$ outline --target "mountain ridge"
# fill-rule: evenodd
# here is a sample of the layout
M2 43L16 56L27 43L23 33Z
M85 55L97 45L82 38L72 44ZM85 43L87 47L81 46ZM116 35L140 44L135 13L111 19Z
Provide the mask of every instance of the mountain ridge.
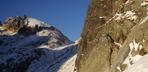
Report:
M34 18L29 17L25 16L16 16L14 17L10 17L6 19L0 28L0 58L0 72L64 72L64 70L68 72L70 72L64 69L60 70L60 66L61 66L70 58L74 56L74 60L77 48L77 44L70 40L65 36L62 33L62 32L53 26ZM72 62L74 65L74 62L72 58ZM70 66L73 67L73 68L70 69L74 69L74 67L75 66Z

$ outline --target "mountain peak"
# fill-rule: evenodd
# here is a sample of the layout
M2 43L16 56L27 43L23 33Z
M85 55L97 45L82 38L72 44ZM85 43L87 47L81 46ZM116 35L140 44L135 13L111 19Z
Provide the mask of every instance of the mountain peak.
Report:
M34 18L25 16L17 16L13 17L8 17L0 27L0 57L1 55L0 62L0 72L10 72L8 71L17 72L29 72L33 70L33 71L37 72L45 72L46 69L43 69L43 71L40 71L38 67L36 66L40 66L41 62L44 65L40 67L42 68L42 67L49 69L50 72L56 72L61 65L59 65L63 63L70 57L71 57L76 54L77 45L66 37L62 32L53 26L49 24ZM55 69L51 71L52 67L50 69L48 67L48 66L52 66L53 64ZM60 64L58 64L56 63L59 62ZM35 64L35 68L34 66Z
M2 27L7 30L16 32L17 31L21 28L24 27L36 28L39 27L51 27L51 25L49 24L34 18L26 16L25 14L24 16L20 16L8 17L4 22L3 24L2 22Z
M62 32L53 26L49 24L34 18L30 17L28 17L24 15L25 16L18 16L12 17L8 17L4 22L0 28L1 30L0 35L10 35L14 37L18 36L17 37L23 36L25 38L32 36L39 36L39 37L43 36L41 37L46 36L47 38L48 39L44 38L49 41L47 43L46 45L49 45L51 47L57 47L63 45L69 44L73 42L71 41L67 38L67 37L62 34Z

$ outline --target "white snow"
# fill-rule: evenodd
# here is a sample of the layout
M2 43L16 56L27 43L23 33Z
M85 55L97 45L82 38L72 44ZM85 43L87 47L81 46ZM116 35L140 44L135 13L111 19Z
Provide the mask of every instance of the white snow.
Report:
M119 70L119 72L123 72L122 71L121 69L118 65L117 70Z
M98 17L102 19L102 18L106 18L102 16Z
M142 59L140 59L132 65L129 67L128 66L128 70L127 68L124 72L148 72L148 54L142 57L140 58Z
M139 17L137 17L135 12L131 11L129 11L125 12L125 16L124 14L125 18L126 18L130 20L135 20Z
M39 36L47 36L51 33L47 30L43 30L39 32L36 34Z
M63 46L56 48L51 49L53 50L60 50L73 46L77 45L75 44L70 44L68 45Z
M80 37L79 39L75 40L75 44L79 44L81 39L83 38Z
M139 55L136 55L133 57L128 56L124 61L123 64L127 64L128 67L127 68L131 67L131 66L141 59L143 56ZM132 63L132 64L131 65L131 63ZM126 70L126 69L125 68L125 70Z
M138 18L135 12L133 11L127 11L124 13L119 13L121 14L117 13L114 15L114 19L115 21L119 21L123 19L125 19L132 20L132 21L137 19Z
M114 43L114 44L120 47L122 47L122 44L115 42Z
M128 0L124 3L127 4L128 4L132 2L131 0Z
M83 56L84 56L84 54L80 54Z
M74 54L76 53L76 49L77 49L75 45L76 44L71 44L69 45L64 46L57 48L50 48L48 52L47 50L44 51L46 55L42 56L39 60L32 63L29 67L27 71L28 72L33 72L31 71L38 72L72 72L74 70L76 57L78 55ZM71 56L72 54L73 56L69 58L69 56Z
M123 15L124 14L117 14L119 13L115 14L115 19L116 21L120 21L122 19Z
M142 42L144 43L145 41L143 38Z
M58 71L59 72L73 72L75 67L75 62L77 55L75 55L69 59L62 65Z
M144 47L142 45L139 45L139 50L140 50Z
M1 26L0 26L0 30L6 30Z
M145 6L148 5L148 2L144 1L141 3L141 6Z
M135 13L131 11L127 11L126 13L125 11L125 16L127 17L135 15Z
M49 27L52 26L48 24L37 19L33 18L28 18L28 26L31 27L40 26L38 27L42 26L45 27Z
M12 47L18 48L22 47L26 45L28 45L32 43L32 44L36 42L43 42L47 40L47 38L43 37L39 37L35 35L31 35L33 36L30 36L18 41L14 44L17 44Z
M140 23L139 25L144 24L148 22L148 16L146 16Z
M131 58L132 63L136 63L139 59L141 59L142 56L140 55L135 55L135 56Z
M132 56L131 54L133 50L135 51L139 51L143 48L141 44L140 46L140 43L136 43L134 39L133 42L132 41L129 45L130 49L129 55L131 59L132 63L133 62L140 58L140 55L137 55L133 57Z
M123 64L127 64L128 68L129 67L131 66L130 61L130 57L129 56L124 60Z
M134 39L133 42L132 41L129 45L130 50L129 54L125 60L124 60L123 64L127 64L128 68L130 67L142 58L144 56L142 56L138 54L137 54L133 56L132 55L132 51L134 50L135 51L139 51L143 48L141 44L136 42Z
M141 43L137 43L135 42L137 41L133 40L134 41L129 44L130 50L130 54L132 50L133 50L137 51L142 49L142 45L139 44Z
M129 44L130 49L132 52L133 48L136 52L137 51L139 47L139 43L136 43L134 39L133 42Z

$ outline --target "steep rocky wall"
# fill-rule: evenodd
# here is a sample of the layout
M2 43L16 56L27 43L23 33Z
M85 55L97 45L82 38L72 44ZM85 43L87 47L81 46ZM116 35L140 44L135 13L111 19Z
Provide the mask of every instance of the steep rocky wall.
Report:
M147 14L148 5L147 0L91 0L91 2L88 10L86 19L83 31L81 35L81 40L79 46L78 54L76 62L76 68L77 72L113 72L124 71L128 66L128 64L123 64L124 60L127 59L128 56L134 58L134 56L138 55L142 56L146 54L148 52L147 43L148 29L147 31L148 25L148 19ZM132 45L132 42L136 43L143 49L138 49L138 51L132 50L129 46L130 42ZM134 63L133 62L132 60L130 64ZM132 56L129 56L130 54L131 52ZM122 70L118 69L121 68Z

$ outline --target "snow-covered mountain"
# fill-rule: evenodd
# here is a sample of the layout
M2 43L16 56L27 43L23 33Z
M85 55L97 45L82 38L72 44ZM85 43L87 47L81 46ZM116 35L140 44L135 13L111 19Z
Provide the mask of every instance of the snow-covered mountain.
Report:
M74 63L76 56L77 45L73 42L71 41L65 36L57 29L53 26L44 22L41 21L34 18L29 17L25 16L17 16L15 17L10 17L5 20L0 27L0 72L68 72L73 71L74 67Z

